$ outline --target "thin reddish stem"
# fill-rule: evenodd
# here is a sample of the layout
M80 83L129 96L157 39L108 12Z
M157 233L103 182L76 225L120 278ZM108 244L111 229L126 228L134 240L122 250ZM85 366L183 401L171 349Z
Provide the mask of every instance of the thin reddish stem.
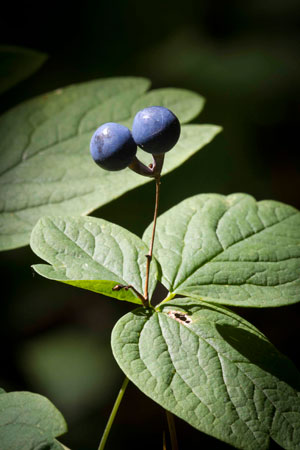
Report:
M153 226L151 240L149 249L149 253L146 256L147 260L146 273L145 287L144 292L144 297L147 303L149 304L149 295L148 291L149 285L149 280L150 266L152 258L154 242L156 226L158 210L159 201L160 189L160 175L158 175L155 179L156 185L155 206L154 213Z

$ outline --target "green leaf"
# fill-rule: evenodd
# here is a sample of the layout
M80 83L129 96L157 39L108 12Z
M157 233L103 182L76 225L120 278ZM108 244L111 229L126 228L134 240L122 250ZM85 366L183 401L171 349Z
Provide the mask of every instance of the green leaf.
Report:
M147 310L139 308L121 318L114 328L112 335L112 345L113 353L120 367L134 384L143 392L166 409L184 420L197 429L244 450L267 449L270 437L285 449L300 449L300 433L300 379L299 374L291 362L277 351L263 335L245 320L224 308L204 303L200 304L192 298L181 298L161 306L159 311Z
M201 96L193 92L184 89L166 88L153 90L147 93L140 98L134 103L133 108L136 112L148 106L162 105L170 109L178 118L182 124L190 121L197 116L202 110L206 100Z
M28 243L31 230L39 218L45 215L85 215L120 196L129 190L149 182L149 178L140 176L128 169L118 172L110 172L100 169L91 158L89 151L89 144L93 131L103 123L110 121L118 122L131 127L134 116L139 109L148 104L148 96L142 97L149 85L149 81L141 78L111 78L67 87L26 102L9 111L0 118L0 164L1 170L0 181L1 187L0 250L15 248ZM173 170L211 140L220 131L220 127L206 125L182 126L182 134L178 143L167 156L163 174ZM157 100L174 106L180 117L185 121L193 117L201 109L203 102L201 97L188 91L178 90L178 99L175 105L176 89L164 90L164 95L152 94ZM138 151L139 156L146 152Z
M291 304L300 301L300 213L293 207L274 201L264 201L256 202L254 198L245 194L233 194L226 197L215 194L203 194L185 200L158 218L154 250L154 254L162 269L162 283L168 288L172 295L178 294L195 297L205 301L236 306L259 307L270 307ZM151 226L145 232L144 239L148 242Z
M55 440L48 445L46 446L45 450L63 450L67 448L60 443L60 442L55 439ZM44 450L44 447L42 447L42 450ZM40 449L41 448L37 449L40 450Z
M62 448L60 444L54 438L61 435L67 431L67 427L63 417L60 413L48 399L40 395L27 392L12 392L0 395L0 436L1 448L4 450L13 449L32 450L45 449L58 450Z
M189 125L185 125L181 127L181 135L179 141L174 148L166 154L164 161L163 174L165 174L171 171L175 168L179 166L193 155L198 150L203 148L207 144L212 141L215 136L221 131L220 127L212 125L201 125L191 124ZM139 150L138 157L144 163L151 162L147 153ZM143 184L148 181L147 179L143 180Z
M48 57L46 54L29 49L20 47L8 46L0 45L0 94L1 94L28 77L38 70L44 63Z
M71 450L69 448L64 445L60 443L58 444L62 446L61 447L65 450Z
M59 281L86 289L119 299L141 304L141 300L130 290L113 291L112 288L118 284L131 285L143 295L146 275L146 256L148 249L142 240L133 234L121 227L101 219L89 217L44 217L39 220L32 232L30 244L33 251L40 257L47 261L52 266L39 264L32 267L41 275L50 279ZM154 258L150 270L149 294L150 298L155 288L157 276L157 266Z

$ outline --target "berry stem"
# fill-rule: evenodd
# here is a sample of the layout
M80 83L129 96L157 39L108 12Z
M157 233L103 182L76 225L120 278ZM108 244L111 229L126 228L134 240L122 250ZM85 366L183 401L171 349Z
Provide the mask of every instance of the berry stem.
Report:
M149 177L153 177L153 170L145 165L135 156L132 161L130 165L128 167L135 172L141 175Z
M155 179L156 186L155 205L153 222L153 226L151 240L149 249L149 253L146 256L147 260L146 273L145 287L144 292L144 297L147 303L149 304L149 293L148 295L149 278L150 266L152 258L154 242L156 226L158 209L159 202L160 188L160 174L158 174Z
M98 450L104 450L106 442L110 432L113 423L119 407L128 384L129 380L126 376L116 399L112 410L106 426L99 445Z
M152 178L156 178L160 176L164 160L164 154L154 154L156 155L152 155L153 159L153 163L149 164L149 166L147 166L140 161L136 156L133 159L131 163L128 167L133 171L143 176L149 177Z

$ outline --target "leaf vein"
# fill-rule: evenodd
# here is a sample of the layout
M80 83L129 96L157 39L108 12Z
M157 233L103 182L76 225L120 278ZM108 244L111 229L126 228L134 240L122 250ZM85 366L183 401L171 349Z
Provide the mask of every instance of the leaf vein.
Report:
M175 288L174 293L181 286L191 277L204 266L209 263L214 261L216 257L225 252L230 248L231 248L243 241L245 241L252 238L252 237L264 232L268 230L274 226L277 226L278 224L290 219L292 217L298 214L298 212L294 212L280 221L272 224L260 230L256 233L250 235L245 238L241 238L240 240L236 241L227 247L225 251L223 250L219 251L214 254L210 260L205 261L194 269L187 275L186 279Z

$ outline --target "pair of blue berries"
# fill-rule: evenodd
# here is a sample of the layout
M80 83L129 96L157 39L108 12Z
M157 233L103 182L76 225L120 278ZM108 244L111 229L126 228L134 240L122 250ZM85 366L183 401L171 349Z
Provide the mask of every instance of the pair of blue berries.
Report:
M178 141L180 134L180 124L178 119L169 109L159 106L152 106L143 109L136 114L133 123L132 132L126 127L120 124L111 122L104 124L97 129L92 137L90 145L90 152L95 162L102 168L111 171L121 170L129 166L134 160L138 146L145 151L154 155L163 154L170 150Z

